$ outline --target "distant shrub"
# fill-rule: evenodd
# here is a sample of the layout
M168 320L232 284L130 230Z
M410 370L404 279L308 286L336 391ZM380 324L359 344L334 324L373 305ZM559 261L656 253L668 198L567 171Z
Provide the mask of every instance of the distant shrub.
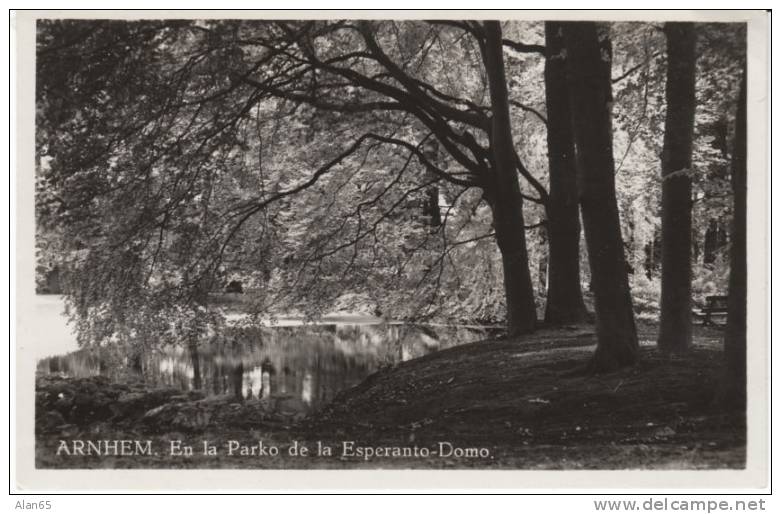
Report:
M705 297L715 295L728 295L729 265L723 258L717 258L716 262L707 265L699 264L695 265L693 270L692 291L693 303L698 306L705 306Z
M726 295L728 291L729 265L718 259L715 263L706 265L695 263L692 270L692 302L693 306L701 307L705 306L707 296L718 295ZM650 279L644 274L630 275L630 285L635 313L638 319L646 321L658 321L660 309L661 289L661 280L659 276L655 276Z
M644 274L640 273L636 273L630 276L630 288L633 301L633 305L636 316L639 320L648 321L658 321L660 306L661 290L660 277L654 277L650 279Z

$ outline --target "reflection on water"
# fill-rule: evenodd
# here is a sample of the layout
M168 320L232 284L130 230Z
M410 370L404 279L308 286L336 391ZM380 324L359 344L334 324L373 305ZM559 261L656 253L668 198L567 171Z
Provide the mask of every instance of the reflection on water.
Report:
M101 374L115 378L124 373L134 373L152 386L169 386L185 389L198 389L209 395L229 395L243 399L268 399L272 397L292 399L305 410L317 408L329 401L339 392L358 383L381 366L390 365L455 345L482 340L497 335L497 329L472 327L378 324L374 325L312 325L234 330L220 343L203 344L197 347L172 347L134 358L110 359L105 352L82 350L61 356L39 360L38 371L44 373L58 373L79 377Z

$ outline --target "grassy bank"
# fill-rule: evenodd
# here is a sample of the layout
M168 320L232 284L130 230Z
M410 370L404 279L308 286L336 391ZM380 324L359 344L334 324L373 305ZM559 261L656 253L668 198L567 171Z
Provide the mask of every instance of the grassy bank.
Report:
M36 465L48 468L132 467L141 468L343 468L364 467L572 469L660 468L675 469L742 467L745 459L745 419L743 413L721 411L714 396L721 377L721 349L718 331L697 333L693 350L686 355L672 357L659 354L651 343L642 345L640 365L602 376L580 376L570 373L593 352L594 336L590 326L541 331L531 336L466 344L380 370L355 387L343 392L323 410L305 416L296 409L296 400L284 397L238 402L229 398L202 398L199 394L168 390L147 391L142 384L110 384L100 379L37 378L36 421L37 436ZM150 454L116 455L73 455L72 441L128 440L149 442ZM193 455L171 454L172 443L193 447ZM645 329L641 338L653 341L653 329ZM274 447L279 454L257 454ZM62 451L63 440L70 452Z

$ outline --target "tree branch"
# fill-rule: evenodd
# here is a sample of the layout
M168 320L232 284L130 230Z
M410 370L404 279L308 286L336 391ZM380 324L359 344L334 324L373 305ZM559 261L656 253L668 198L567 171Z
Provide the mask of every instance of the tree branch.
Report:
M652 54L649 58L638 64L630 68L626 71L620 75L616 77L611 79L611 83L614 84L619 82L625 79L637 71L644 66L648 65L651 60L663 54L659 51Z
M548 125L547 118L544 116L537 110L533 108L514 100L509 100L509 103L513 106L519 108L525 112L529 112L535 115L539 119L547 126Z
M525 167L516 151L514 153L516 164L518 171L540 195L540 198L536 198L525 196L523 197L537 203L544 205L547 204L549 197L547 190L542 185Z
M543 56L545 55L545 46L536 44L525 44L520 42L516 42L508 39L503 39L502 42L503 46L510 48L520 53L534 53L539 54Z

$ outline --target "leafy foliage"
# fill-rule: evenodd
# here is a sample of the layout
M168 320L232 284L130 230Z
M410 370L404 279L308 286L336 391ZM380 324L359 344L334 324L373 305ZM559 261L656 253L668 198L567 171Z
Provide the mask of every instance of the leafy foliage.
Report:
M84 344L114 343L148 345L206 337L222 326L232 308L214 295L233 279L242 282L248 297L241 307L256 317L296 311L314 317L333 309L362 309L395 318L500 321L506 316L501 261L495 242L490 197L490 101L478 23L469 22L176 20L116 21L55 20L39 22L37 62L37 188L39 267L42 274L56 265L67 270L65 284L70 310ZM625 241L636 276L644 273L645 246L657 237L661 132L664 115L664 37L655 25L613 24L613 51L615 146L618 191ZM541 23L506 22L503 28L512 120L524 205L532 277L541 300L545 291L546 244L543 207L548 180ZM695 220L728 217L728 138L718 127L730 127L740 65L744 27L709 24L701 27L695 178Z

